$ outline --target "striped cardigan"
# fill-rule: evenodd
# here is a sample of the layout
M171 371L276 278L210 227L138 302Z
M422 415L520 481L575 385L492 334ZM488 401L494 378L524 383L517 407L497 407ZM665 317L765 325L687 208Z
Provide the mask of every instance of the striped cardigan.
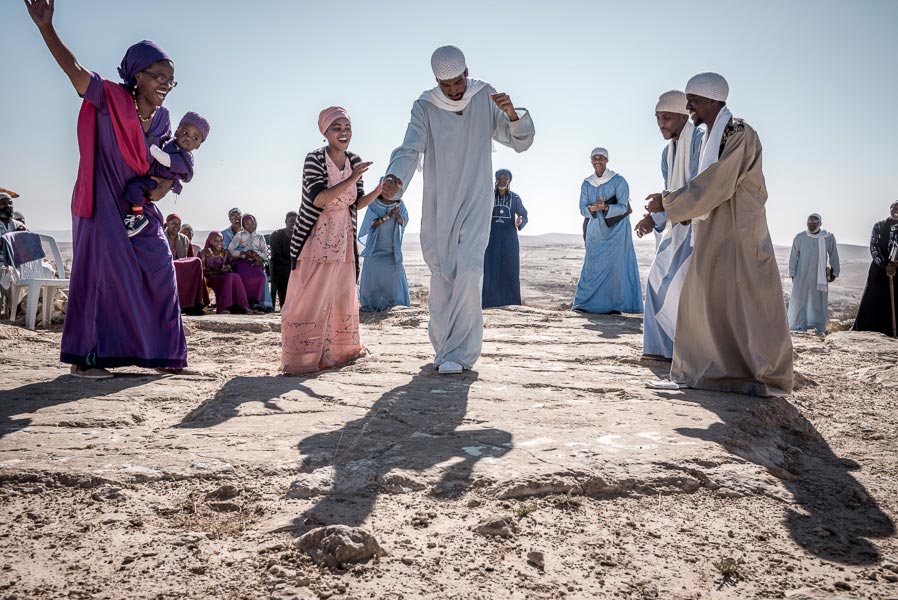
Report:
M308 154L305 160L303 170L302 203L293 229L290 247L291 269L295 269L296 263L309 236L323 209L314 205L314 201L321 192L328 188L328 180L325 153L325 148L320 148ZM356 270L356 278L358 281L359 269L358 249L355 243L357 231L357 210L354 204L349 207L351 218ZM346 152L347 157L353 169L362 162L359 156L350 152ZM357 183L357 200L364 195L362 178Z

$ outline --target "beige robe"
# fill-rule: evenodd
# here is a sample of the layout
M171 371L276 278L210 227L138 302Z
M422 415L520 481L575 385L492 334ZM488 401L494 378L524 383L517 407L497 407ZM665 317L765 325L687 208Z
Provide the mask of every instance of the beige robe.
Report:
M718 161L696 177L684 188L666 195L662 204L672 220L682 222L710 213L708 219L694 222L694 253L683 287L678 313L671 379L694 388L768 396L779 390L791 392L793 385L793 353L779 271L767 225L765 206L767 192L762 170L762 147L756 132L740 120L731 120L724 135L724 147Z

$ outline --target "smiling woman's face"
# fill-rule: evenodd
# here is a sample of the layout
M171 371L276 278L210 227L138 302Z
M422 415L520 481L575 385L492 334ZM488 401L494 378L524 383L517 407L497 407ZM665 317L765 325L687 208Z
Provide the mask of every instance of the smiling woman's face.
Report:
M137 95L156 107L162 106L168 94L173 88L175 68L172 62L167 60L163 60L155 63L143 71L136 75L136 89ZM165 82L160 84L160 80Z
M351 122L346 117L340 117L333 122L328 128L325 133L325 137L332 148L344 151L347 149L352 137L352 133Z

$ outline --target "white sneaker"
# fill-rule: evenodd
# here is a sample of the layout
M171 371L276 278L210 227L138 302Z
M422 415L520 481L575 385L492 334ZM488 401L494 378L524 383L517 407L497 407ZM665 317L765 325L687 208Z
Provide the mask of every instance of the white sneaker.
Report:
M441 374L459 374L463 372L463 368L462 365L454 361L447 361L439 366L438 371Z

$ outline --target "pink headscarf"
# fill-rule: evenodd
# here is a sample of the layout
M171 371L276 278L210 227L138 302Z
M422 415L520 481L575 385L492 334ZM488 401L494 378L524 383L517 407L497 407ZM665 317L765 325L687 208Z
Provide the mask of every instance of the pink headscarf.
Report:
M319 117L318 124L320 132L324 135L327 130L333 123L333 122L342 117L350 121L350 117L344 108L337 106L332 106L321 111Z

